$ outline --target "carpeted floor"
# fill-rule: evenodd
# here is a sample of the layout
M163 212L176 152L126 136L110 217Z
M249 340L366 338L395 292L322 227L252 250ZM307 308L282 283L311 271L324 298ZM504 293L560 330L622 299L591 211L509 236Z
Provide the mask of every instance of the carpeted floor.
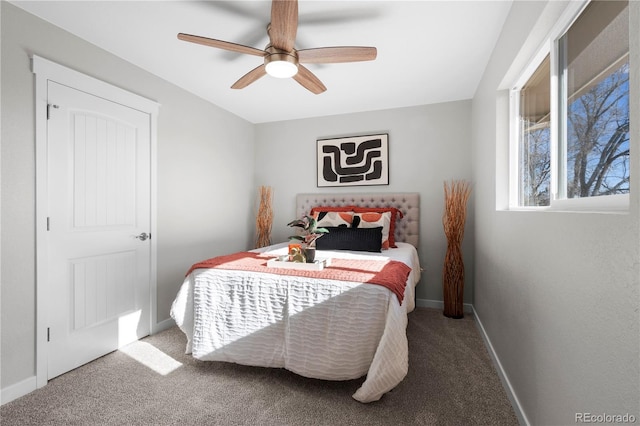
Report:
M409 339L409 373L400 385L377 402L362 404L350 398L363 379L341 382L330 382L304 378L284 370L253 367L217 362L200 362L184 354L186 340L183 334L175 327L131 345L54 379L47 386L0 407L0 421L2 425L303 425L518 425L517 419L482 341L472 316L457 320L445 318L439 310L419 308L410 314L407 332ZM155 370L143 364L154 365Z

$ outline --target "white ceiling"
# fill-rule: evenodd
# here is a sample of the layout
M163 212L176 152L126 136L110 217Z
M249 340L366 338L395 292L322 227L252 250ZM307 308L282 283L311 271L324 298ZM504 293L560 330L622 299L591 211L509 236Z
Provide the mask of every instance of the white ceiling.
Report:
M305 65L327 86L327 91L319 95L312 94L291 79L278 79L266 76L241 91L229 87L244 74L262 63L259 57L234 53L181 41L176 38L178 31L263 48L267 45L266 26L271 18L269 1L76 1L50 1L11 1L16 5L156 75L254 123L258 123L436 103L472 98L510 8L512 1L325 1L300 0L296 49L346 45L375 46L378 50L377 60L369 62L316 65Z

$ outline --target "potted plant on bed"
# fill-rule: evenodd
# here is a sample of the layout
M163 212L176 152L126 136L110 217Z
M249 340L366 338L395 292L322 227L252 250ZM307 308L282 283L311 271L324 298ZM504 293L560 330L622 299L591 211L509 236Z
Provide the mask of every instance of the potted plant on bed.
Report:
M292 240L300 241L302 249L308 263L312 263L315 258L315 249L316 251L315 243L318 238L330 231L328 229L321 227L317 227L317 220L311 216L305 215L300 219L292 220L287 226L299 228L297 234L289 237Z

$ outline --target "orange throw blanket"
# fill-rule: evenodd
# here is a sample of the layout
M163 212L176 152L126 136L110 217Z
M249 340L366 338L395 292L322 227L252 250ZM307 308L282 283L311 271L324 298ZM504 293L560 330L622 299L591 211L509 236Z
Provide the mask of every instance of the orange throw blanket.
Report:
M216 257L194 264L189 270L186 275L190 274L193 270L201 268L209 268L231 270L251 271L281 275L291 275L296 276L373 284L384 286L393 292L397 297L400 304L402 304L406 284L411 268L402 262L391 260L377 260L343 259L336 258L331 260L331 265L320 271L315 271L267 267L267 261L276 256L266 256L259 253L249 252L239 252L233 254Z

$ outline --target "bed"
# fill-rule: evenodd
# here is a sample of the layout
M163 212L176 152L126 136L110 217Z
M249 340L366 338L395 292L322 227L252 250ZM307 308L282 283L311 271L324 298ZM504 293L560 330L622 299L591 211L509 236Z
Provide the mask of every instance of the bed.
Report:
M417 193L378 194L301 194L296 197L296 215L300 217L319 207L340 210L356 206L360 209L398 209L398 214L390 241L395 247L376 252L348 250L321 250L318 244L317 259L331 259L331 264L324 271L298 272L266 267L267 261L288 254L287 242L251 251L217 257L194 265L187 275L172 305L171 316L187 337L187 353L202 361L220 361L264 367L284 368L302 376L326 380L349 380L367 377L352 398L364 403L376 401L402 381L408 370L407 314L415 308L414 290L421 273L417 251L419 228L419 197ZM393 265L403 280L401 290L367 282L370 272L365 270L365 264L378 268L377 274ZM339 275L345 271L359 275Z

